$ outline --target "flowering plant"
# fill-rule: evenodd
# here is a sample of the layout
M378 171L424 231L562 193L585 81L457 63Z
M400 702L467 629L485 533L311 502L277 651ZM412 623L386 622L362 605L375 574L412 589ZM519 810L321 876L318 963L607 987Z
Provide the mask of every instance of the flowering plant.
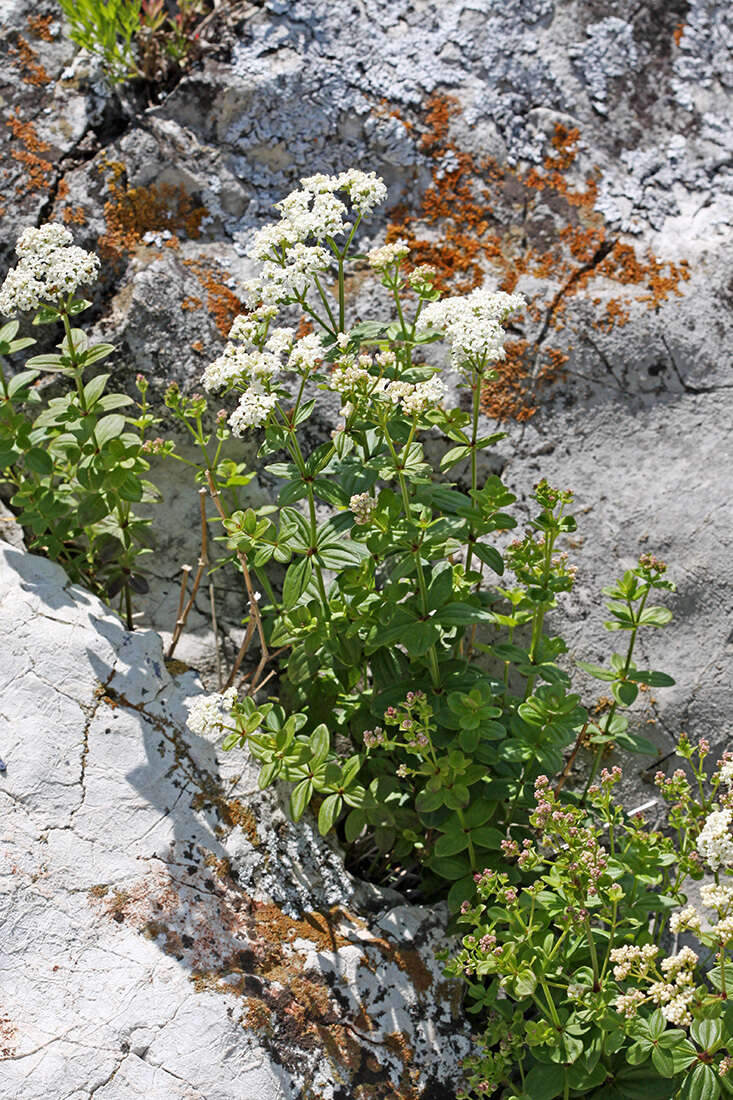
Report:
M504 434L482 432L480 402L504 353L504 323L524 305L521 296L479 289L466 296L439 298L430 267L409 268L407 247L399 240L359 253L358 233L387 190L376 176L353 170L335 176L313 175L279 204L280 219L256 233L249 253L260 269L247 287L253 310L235 321L225 351L205 369L201 383L208 394L236 395L236 408L217 412L217 438L260 432L260 457L272 460L264 469L281 484L276 506L232 509L219 476L219 446L198 472L208 482L232 558L242 573L249 603L242 655L257 638L260 659L240 683L252 699L277 674L279 700L256 730L234 705L225 744L245 743L262 764L261 784L288 781L296 820L313 800L322 832L335 827L349 846L351 865L403 886L449 897L456 906L474 891L473 873L495 860L504 829L526 819L535 775L561 771L566 746L647 748L618 711L634 702L639 683L672 683L664 674L636 669L631 656L640 627L662 625L672 613L644 606L651 589L662 586L663 563L644 559L612 591L613 628L630 631L627 654L613 656L610 669L584 668L611 683L615 702L605 719L591 719L557 660L567 651L563 640L545 631L545 616L573 586L575 570L557 544L577 526L571 513L572 493L540 482L533 492L534 513L524 534L506 546L506 533L518 525L510 511L515 499L498 476L482 473L482 454ZM355 322L346 300L353 276L366 267L375 273L394 310L391 317ZM446 385L429 345L447 338L454 380L467 396L467 410L445 408ZM199 439L204 397L183 398L174 386L167 404ZM333 418L334 398L342 420L330 438L307 447L319 415Z
M544 775L535 782L535 809L522 839L506 838L501 845L510 868L500 873L489 869L476 875L477 898L464 902L460 919L472 927L448 972L467 976L471 1011L486 1021L478 1055L470 1059L465 1097L496 1095L547 1100L560 1096L605 1098L670 1097L699 1100L733 1094L733 1006L728 999L733 970L725 955L733 942L733 882L721 881L721 875L733 875L733 834L730 829L733 800L733 762L728 754L720 761L707 794L703 762L709 750L704 741L695 749L683 738L677 751L690 763L697 786L694 797L685 771L657 779L677 837L647 828L640 813L627 815L612 797L621 769L603 770L599 781L588 790L588 808L561 804ZM702 886L701 899L715 923L711 924L687 901L683 888L689 876L701 877L705 865L715 873L715 881ZM703 960L688 944L678 947L677 937L692 931L706 956Z
M72 320L92 303L76 296L79 288L95 282L100 268L97 256L72 244L72 233L60 224L25 229L17 242L18 265L9 271L0 290L0 313L11 316L35 311L34 325L63 324L64 333L59 353L37 355L26 362L27 369L8 377L0 362L0 484L10 488L10 504L27 533L30 547L43 551L63 565L73 580L83 580L108 599L118 596L132 627L131 592L147 592L147 583L135 564L147 548L149 520L135 513L135 504L156 499L156 492L143 476L147 469L145 432L155 421L148 410L145 395L148 384L139 377L140 401L133 419L117 411L133 402L127 395L105 392L109 374L98 374L85 381L87 369L108 357L114 351L112 344L91 344L83 331L72 326ZM0 330L0 358L16 354L35 342L31 337L18 338L19 323L13 319ZM41 378L49 372L72 381L73 389L44 401Z

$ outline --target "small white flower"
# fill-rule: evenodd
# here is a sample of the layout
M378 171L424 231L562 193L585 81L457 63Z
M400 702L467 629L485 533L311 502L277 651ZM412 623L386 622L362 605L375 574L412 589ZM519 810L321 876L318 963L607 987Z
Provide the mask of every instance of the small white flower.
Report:
M279 327L273 329L270 333L265 344L265 349L269 352L279 357L289 354L295 338L295 329L288 327Z
M208 696L202 695L195 698L190 704L188 710L188 725L191 730L206 736L216 735L222 731L226 724L231 710L237 698L237 689L233 687L228 689L223 693L216 693Z
M729 916L717 922L711 929L710 934L722 945L727 944L733 937L733 916Z
M696 953L690 948L685 945L676 955L670 956L662 960L661 965L661 969L668 979L672 979L679 975L684 971L690 971L697 965L698 957Z
M389 267L393 264L401 262L409 253L409 247L404 240L399 240L392 243L381 246L370 250L367 254L367 260L369 264L374 270L382 271Z
M436 407L444 397L445 391L443 384L439 379L434 377L428 380L414 384L401 381L393 381L388 384L385 391L387 398L394 404L399 403L402 410L406 415L411 416L432 407Z
M733 809L723 809L709 814L697 839L697 848L699 853L707 862L712 870L716 871L722 866L733 865Z
M377 503L375 499L371 497L369 493L364 492L359 494L352 495L349 501L349 507L354 515L355 523L361 526L368 525L377 507Z

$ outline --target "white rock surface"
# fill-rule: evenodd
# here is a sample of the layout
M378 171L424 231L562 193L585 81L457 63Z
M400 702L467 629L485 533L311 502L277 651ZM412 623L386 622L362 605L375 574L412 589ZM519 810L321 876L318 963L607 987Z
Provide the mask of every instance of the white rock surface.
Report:
M256 792L255 775L241 756L221 763L212 744L187 731L185 700L199 690L191 672L173 679L164 665L159 638L151 632L126 633L116 616L81 589L70 586L58 566L0 543L0 604L3 660L0 669L0 750L8 768L0 777L1 914L0 919L0 1096L17 1100L296 1100L449 1099L466 1044L454 987L444 980L432 952L443 941L443 912L402 906L350 881L338 856L303 824L294 828L271 796Z

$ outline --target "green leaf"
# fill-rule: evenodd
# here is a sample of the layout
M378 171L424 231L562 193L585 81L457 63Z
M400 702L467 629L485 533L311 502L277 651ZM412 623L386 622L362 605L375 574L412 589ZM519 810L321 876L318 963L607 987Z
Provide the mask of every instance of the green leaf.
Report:
M465 626L472 623L492 623L493 619L491 613L481 608L465 603L451 603L441 608L439 612L435 615L433 620L443 626Z
M615 700L619 704L626 707L631 706L636 699L638 694L638 688L635 683L624 681L615 681L612 685L611 690Z
M437 857L432 857L428 862L428 866L438 875L443 878L453 881L461 878L470 873L471 869L467 860L458 858L457 856L443 858Z
M684 1084L679 1094L680 1100L718 1100L721 1094L720 1086L716 1075L711 1066L703 1063L698 1063L685 1080Z
M424 621L414 621L406 631L402 641L411 656L423 656L438 639L440 634L435 618Z
M563 1092L565 1080L565 1071L562 1066L555 1064L537 1064L530 1071L525 1080L524 1087L524 1093L533 1100L552 1100Z
M287 610L295 606L305 591L311 578L313 570L311 557L303 556L290 565L286 573L283 588L283 606Z
M694 1021L691 1026L690 1031L691 1036L702 1049L711 1053L715 1052L720 1044L722 1039L722 1023L720 1019L700 1019Z
M659 687L674 686L676 682L672 677L660 671L646 670L633 670L626 675L628 679L638 683L643 683L652 686Z
M81 357L85 366L88 366L109 356L115 351L114 345L107 343L101 343L92 346L85 351Z
M325 835L333 826L335 821L340 813L343 801L341 795L335 793L326 797L320 807L318 817L318 827L321 835Z
M11 398L19 391L33 383L38 376L38 371L32 370L28 370L19 373L9 380L8 385L8 394Z
M290 805L292 818L296 822L301 818L313 794L313 782L308 777L297 784L291 793L290 800Z
M520 997L528 997L533 994L537 986L537 978L535 974L532 970L526 969L519 972L514 981L514 989L516 994Z
M52 473L53 469L53 461L49 453L45 450L39 447L34 447L25 452L24 458L26 463L30 470L41 475L48 475Z
M643 609L639 622L640 625L648 625L656 627L661 627L670 622L673 617L672 611L665 607L661 606L650 606Z
M345 822L345 834L347 843L351 844L357 839L365 827L367 822L366 813L360 809L352 809L348 815Z
M53 372L72 373L72 369L67 360L58 354L43 354L33 357L27 360L26 366L32 369L45 372Z
M318 549L318 559L324 567L335 572L348 568L358 567L368 554L368 550L363 544L349 540L345 540L337 544L333 543Z
M77 520L80 527L88 527L99 522L109 514L109 510L106 502L103 496L99 495L88 495L83 498L77 510Z
M474 553L481 561L488 565L499 575L503 575L504 571L504 561L501 554L494 547L480 542L474 543Z
M113 413L100 419L96 425L94 434L98 445L102 447L111 440L119 437L124 431L126 423L125 417L120 414Z
M576 665L584 671L599 680L610 682L614 681L617 677L616 672L595 664L589 662L579 661L575 661Z
M89 381L84 387L84 398L88 409L93 407L104 392L108 380L110 376L109 374L103 374L97 376Z
M460 830L445 833L439 837L435 844L434 852L437 857L447 857L455 855L465 850L468 846L469 840L467 834Z
M708 971L708 976L713 986L718 992L722 992L721 970L721 966L715 966ZM733 989L733 963L725 963L725 973L726 989L729 990Z
M475 845L484 848L495 851L499 851L503 837L501 833L496 828L489 826L482 826L471 830L471 839Z
M309 744L311 755L310 766L314 772L320 764L324 762L328 754L330 746L330 737L327 725L320 723L309 737Z
M445 471L470 456L471 450L470 446L456 446L448 451L442 458L440 462L440 467L441 471Z

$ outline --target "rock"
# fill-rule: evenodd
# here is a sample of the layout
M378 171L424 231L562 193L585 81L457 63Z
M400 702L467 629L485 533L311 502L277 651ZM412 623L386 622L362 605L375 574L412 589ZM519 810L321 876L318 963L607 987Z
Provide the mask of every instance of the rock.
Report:
M444 943L445 911L416 908L349 879L338 853L303 823L294 828L273 795L256 791L256 771L241 754L221 761L214 745L186 730L186 700L199 690L194 674L165 666L158 637L150 631L127 633L116 616L87 593L68 584L59 566L2 545L0 552L0 590L4 626L0 747L8 771L0 777L0 836L4 855L2 929L5 974L0 1002L0 1092L30 1100L69 1097L229 1100L424 1098L449 1100L467 1042L456 988L443 979L433 951Z

